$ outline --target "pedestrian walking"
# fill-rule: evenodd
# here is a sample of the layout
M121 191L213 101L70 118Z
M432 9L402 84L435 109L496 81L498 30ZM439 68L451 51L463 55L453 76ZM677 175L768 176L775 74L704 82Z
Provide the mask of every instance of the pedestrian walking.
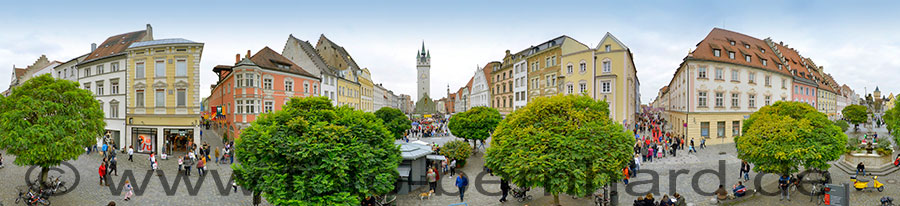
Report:
M456 172L455 170L456 166L456 160L454 159L453 161L452 159L449 165L449 168L451 176L454 176Z
M112 156L109 162L109 168L110 172L108 173L114 173L116 177L117 175L118 177L117 173L117 160L115 156Z
M177 158L178 160L178 172L181 172L183 169L184 158L182 157Z
M127 192L125 197L124 200L125 201L129 201L133 195L133 188L129 180L125 180L125 188Z
M653 148L652 147L648 149L647 161L649 162L653 162L653 158L655 154L655 152Z
M457 177L455 186L456 185L458 187L460 195L460 200L461 202L464 201L464 192L466 191L468 184L468 179L465 173L464 172L460 172L460 175Z
M133 155L134 151L133 146L134 145L128 147L127 152L129 156L128 160L131 162L133 162Z
M205 174L205 170L206 160L205 158L201 158L198 162L197 167L198 171L198 175L203 176Z
M218 164L219 162L219 157L220 153L219 152L219 147L216 147L215 150L215 163Z
M509 191L511 188L508 181L505 179L501 178L500 188L502 193L501 199L499 201L502 203L507 201L506 197L508 196Z
M183 173L187 176L190 176L191 168L193 164L193 159L189 156L191 155L186 155L184 158L184 166L185 172Z
M740 171L742 174L745 181L749 180L749 173L751 168L748 162L746 161L742 161L742 165L741 166ZM741 176L738 177L741 178Z
M629 170L626 166L626 168L623 168L623 173L624 177L623 182L627 185L629 181L630 177Z
M435 177L437 176L434 169L433 168L429 168L427 172L427 178L430 190L431 192L435 191L436 187L437 178Z
M103 186L106 181L105 182L106 173L106 171L107 173L106 168L107 170L105 162L102 162L99 168L98 167L99 181L99 185Z

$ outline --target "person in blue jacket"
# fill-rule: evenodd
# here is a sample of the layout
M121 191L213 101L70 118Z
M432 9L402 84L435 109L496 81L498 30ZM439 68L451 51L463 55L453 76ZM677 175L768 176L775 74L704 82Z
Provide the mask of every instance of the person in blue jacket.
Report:
M455 185L459 188L460 197L460 201L462 202L464 198L464 193L467 188L468 184L468 178L466 174L461 172L460 172L458 177L457 177Z

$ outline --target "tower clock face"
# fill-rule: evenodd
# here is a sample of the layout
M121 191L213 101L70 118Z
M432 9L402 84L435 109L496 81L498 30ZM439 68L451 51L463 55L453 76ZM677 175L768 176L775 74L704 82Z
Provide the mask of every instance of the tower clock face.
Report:
M421 78L424 79L426 78L426 74L422 73L424 74L421 74Z

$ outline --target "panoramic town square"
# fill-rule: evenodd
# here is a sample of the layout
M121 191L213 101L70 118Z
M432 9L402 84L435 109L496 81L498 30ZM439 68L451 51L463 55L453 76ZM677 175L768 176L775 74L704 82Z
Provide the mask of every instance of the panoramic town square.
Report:
M180 2L160 2L153 11L136 2L10 2L0 10L0 61L0 141L0 205L174 205L525 206L593 205L676 206L735 205L892 205L900 195L900 137L893 132L900 127L898 50L897 2L783 1L743 2L604 2L596 1L322 2Z

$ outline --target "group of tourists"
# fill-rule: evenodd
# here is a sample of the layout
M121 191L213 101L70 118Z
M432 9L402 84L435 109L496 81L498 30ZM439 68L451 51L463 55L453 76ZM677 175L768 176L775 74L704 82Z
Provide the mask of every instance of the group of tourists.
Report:
M633 206L686 206L687 204L685 198L678 193L674 193L671 197L666 194L664 194L662 198L658 201L656 201L652 193L648 193L645 197L638 197L634 202Z
M431 117L433 118L413 119L412 128L407 131L407 138L416 137L414 138L430 137L434 137L445 136L449 135L449 131L447 128L447 122L445 119L437 117Z

